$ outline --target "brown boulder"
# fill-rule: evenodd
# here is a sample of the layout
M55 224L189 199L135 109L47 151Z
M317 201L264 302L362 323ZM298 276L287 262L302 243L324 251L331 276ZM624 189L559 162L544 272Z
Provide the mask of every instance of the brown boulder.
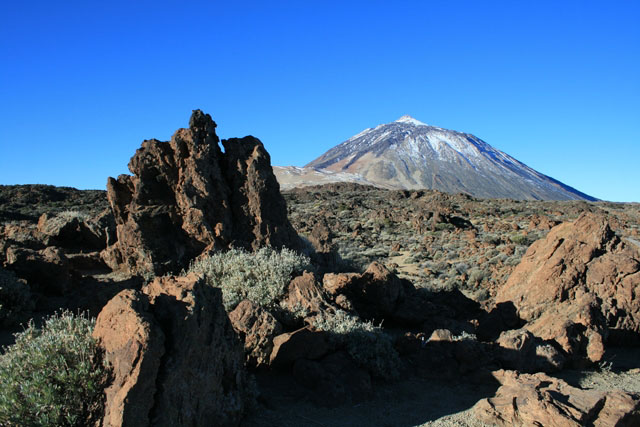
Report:
M528 323L525 328L541 339L555 341L573 362L579 362L584 359L591 362L599 362L604 355L604 347L608 334L606 320L600 312L598 301L590 294L576 296L575 301L566 301L550 307L538 318Z
M281 305L293 313L301 313L305 317L310 315L317 314L325 310L329 309L329 305L325 300L324 293L321 286L313 273L305 271L301 276L296 277L289 283L287 296Z
M587 213L582 215L574 223L565 223L553 228L545 238L532 244L503 287L499 289L495 299L498 303L511 301L517 309L518 316L530 324L526 328L544 339L555 339L569 354L580 353L591 361L601 360L602 346L607 338L607 329L627 331L637 335L640 329L640 255L636 249L628 246L615 235L603 216ZM577 351L573 342L576 338L583 343L577 345L584 351Z
M41 235L38 231L37 228L30 223L22 221L24 222L10 223L0 225L0 255L4 254L9 246L18 246L22 248L26 248L36 250L40 250L45 248Z
M236 246L245 246L254 250L263 246L299 248L300 244L299 237L288 220L286 203L280 192L280 188L272 169L269 155L260 140L251 136L241 138L232 138L222 141L225 150L224 157L226 161L224 169L226 180L230 189L230 198L232 218L232 236Z
M508 426L530 426L534 425L553 426L631 426L640 424L640 396L620 391L605 392L594 390L582 390L571 386L561 380L542 374L522 374L512 371L497 371L494 375L502 385L497 391L494 397L481 400L473 408L474 415L482 421L493 425Z
M282 368L290 367L296 360L303 359L307 359L311 360L318 359L326 355L332 349L327 332L321 331L317 331L307 326L292 332L279 335L273 341L273 350L270 357L270 364L275 367Z
M360 276L358 273L328 273L323 276L323 287L326 292L331 295L334 296L345 293L353 284Z
M248 366L257 367L269 364L269 360L273 346L273 341L274 337L282 333L282 327L278 321L266 310L248 300L243 300L233 311L229 313L229 318L233 327L244 343L244 347Z
M113 268L122 268L136 274L151 272L158 275L188 267L189 262L205 251L216 250L236 246L251 248L268 245L276 247L299 247L299 240L287 217L286 207L270 165L270 159L261 142L252 137L222 141L226 152L221 151L215 130L216 124L209 116L196 109L190 119L189 129L179 129L168 142L153 140L144 141L129 163L129 169L135 176L121 175L116 179L108 178L107 194L117 225L117 242L104 251L103 258Z
M37 229L45 246L56 246L77 251L94 251L104 249L109 242L109 239L114 237L110 234L110 221L113 221L112 217L104 212L95 218L89 218L80 212L66 211L56 215L44 214L39 218Z
M72 283L71 278L70 263L63 251L55 247L49 247L38 251L14 246L10 246L6 252L6 267L14 272L18 277L23 278L31 285L44 293L49 294L63 295L68 291Z
M381 319L393 317L397 307L403 299L404 293L403 281L381 264L377 262L372 262L363 274L348 273L336 274L330 273L323 276L323 287L335 300L338 295L345 295L348 300L344 304L354 307L361 317L369 319Z
M201 279L193 275L183 277L159 277L139 292L125 290L110 301L98 317L95 336L100 340L116 370L116 381L109 389L107 408L112 408L105 419L105 425L209 425L214 419L217 425L237 425L245 408L247 379L243 364L244 354L224 309L220 290L209 286ZM133 413L137 414L133 419L118 418L118 413L124 414Z
M309 240L312 244L317 252L327 253L333 249L332 245L333 235L325 218L320 218L314 225L310 235Z
M563 368L565 361L565 357L552 345L544 341L525 329L504 331L496 341L497 347L495 352L497 361L500 361L503 367L523 372L550 372L557 371Z
M450 330L446 329L437 329L432 332L432 333L428 340L428 342L434 342L438 341L453 342L453 335Z
M375 307L380 316L388 316L394 313L397 305L403 296L404 292L402 281L394 274L383 265L377 262L373 262L362 275L361 283L362 296L366 303Z
M552 220L547 216L543 216L535 214L530 217L530 222L528 228L529 231L536 230L540 230L547 231L551 229L555 226L558 225L558 221Z
M147 297L139 291L125 290L108 302L98 316L93 334L105 351L105 356L113 368L113 381L105 391L106 399L105 412L103 422L103 426L149 426L148 415L154 404L154 397L156 390L156 378L164 352L165 336L161 328L149 310L149 303Z
M340 262L340 257L337 252L335 246L332 242L334 237L333 233L326 219L323 216L317 215L321 217L314 224L308 239L314 250L311 256L315 266L316 265L325 271L333 271ZM328 211L325 215L331 215Z

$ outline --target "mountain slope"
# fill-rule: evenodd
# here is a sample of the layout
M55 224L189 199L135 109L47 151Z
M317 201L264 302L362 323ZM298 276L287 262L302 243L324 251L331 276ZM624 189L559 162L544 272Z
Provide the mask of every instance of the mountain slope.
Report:
M376 183L368 181L358 174L345 172L336 172L325 169L320 169L309 167L304 168L292 166L273 166L273 171L279 183L281 190L287 190L297 187L328 184L337 182L346 183L354 183L388 189L398 189L395 186L382 183Z
M452 193L463 192L477 197L522 199L569 200L579 199L594 200L594 198L536 171L471 134L464 133L427 125L409 116L403 116L397 121L367 129L335 147L304 167L314 169L356 174L365 180L379 186L409 189L428 188Z

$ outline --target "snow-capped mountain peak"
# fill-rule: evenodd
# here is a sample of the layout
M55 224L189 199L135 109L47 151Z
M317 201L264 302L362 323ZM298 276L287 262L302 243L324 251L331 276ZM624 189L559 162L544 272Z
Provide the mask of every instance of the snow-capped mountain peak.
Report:
M333 148L305 166L317 169L325 169L333 172L357 174L367 181L380 186L409 189L429 188L449 192L463 192L479 197L527 199L553 199L557 200L576 199L594 200L593 198L536 171L471 134L431 126L406 115L394 122L367 129Z
M397 120L394 122L401 123L410 124L418 126L428 126L427 124L420 121L414 118L409 115L404 115Z

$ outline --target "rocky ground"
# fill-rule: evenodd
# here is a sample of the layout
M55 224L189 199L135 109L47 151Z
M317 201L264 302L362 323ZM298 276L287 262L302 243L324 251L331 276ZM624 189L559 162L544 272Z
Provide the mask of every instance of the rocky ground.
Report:
M640 239L640 205L604 202L589 203L580 201L523 201L503 199L475 199L463 194L450 195L436 191L420 191L386 190L354 184L329 184L329 185L290 190L283 192L289 207L289 217L299 234L307 238L324 233L329 238L342 259L335 267L347 270L361 270L373 261L380 261L396 270L400 277L408 278L417 286L436 290L457 288L479 300L487 299L495 294L497 287L504 283L531 243L545 236L552 227L562 222L574 220L583 212L597 212L607 216L614 231L632 243Z
M145 141L129 163L133 175L109 180L108 192L88 192L44 186L1 186L0 265L0 321L4 345L28 318L38 319L59 309L87 310L98 319L94 333L117 371L107 392L105 423L183 422L204 425L213 417L225 425L365 425L398 426L429 425L530 425L535 422L569 425L637 425L640 421L640 206L636 204L494 200L429 191L393 191L353 184L335 184L288 191L281 197L262 144L254 138L225 140L220 151L212 118L195 111L188 129L180 129L169 142ZM257 250L265 245L293 249L310 257L310 265L255 298L247 297L230 304L204 273L186 274L195 261L229 249ZM252 287L250 273L238 281ZM141 419L136 407L147 407Z

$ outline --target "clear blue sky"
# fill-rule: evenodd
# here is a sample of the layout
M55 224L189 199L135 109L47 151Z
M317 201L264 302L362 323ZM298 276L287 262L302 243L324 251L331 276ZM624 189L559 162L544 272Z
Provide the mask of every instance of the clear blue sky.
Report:
M600 199L640 202L640 1L365 1L225 2L101 1L3 1L0 7L0 184L38 183L104 189L107 177L127 172L126 163L145 138L169 139L175 129L186 126L192 109L200 108L214 116L221 138L252 134L262 140L276 165L303 165L363 129L395 120L405 113L433 125L471 133L539 171Z

